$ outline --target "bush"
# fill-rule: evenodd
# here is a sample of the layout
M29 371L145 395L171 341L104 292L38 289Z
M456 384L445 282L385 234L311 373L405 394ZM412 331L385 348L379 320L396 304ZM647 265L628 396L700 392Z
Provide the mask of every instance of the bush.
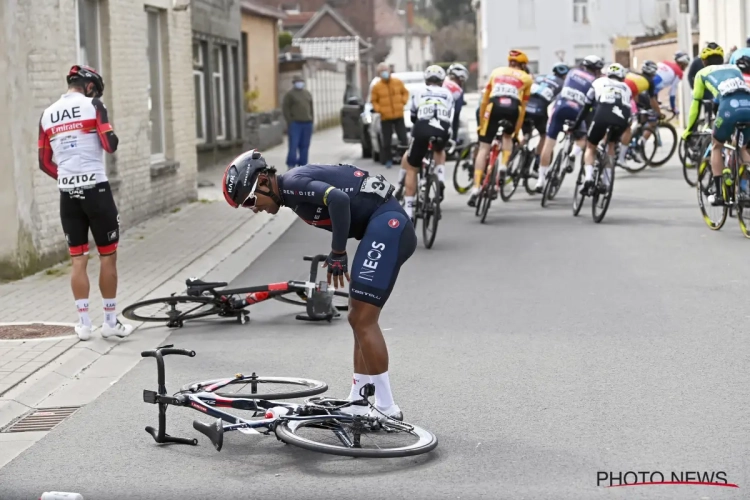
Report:
M291 33L286 31L283 31L278 34L278 38L279 50L283 50L287 47L292 45L292 39L293 37Z

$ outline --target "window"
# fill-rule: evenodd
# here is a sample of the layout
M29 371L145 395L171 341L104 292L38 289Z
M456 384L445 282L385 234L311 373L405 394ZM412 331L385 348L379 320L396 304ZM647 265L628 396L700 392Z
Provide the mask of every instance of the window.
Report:
M521 29L534 29L535 25L535 9L534 0L519 0L518 6L519 10L519 25Z
M224 71L225 66L224 59L226 47L222 45L215 45L213 48L213 54L211 59L212 69L213 101L214 124L215 140L226 140L226 108L225 104Z
M77 58L79 64L90 66L101 72L100 39L100 9L98 0L76 0L77 41L78 49Z
M151 140L151 157L163 158L165 150L164 146L165 140L163 94L163 89L162 34L161 29L162 11L151 9L146 10L148 30L147 54L149 65L149 98L148 102L149 114L149 132Z
M193 42L193 79L195 96L196 114L196 138L198 143L206 143L206 94L204 64L204 55L205 44L197 40Z
M588 15L589 4L589 0L573 0L573 21L576 23L588 24L589 20Z

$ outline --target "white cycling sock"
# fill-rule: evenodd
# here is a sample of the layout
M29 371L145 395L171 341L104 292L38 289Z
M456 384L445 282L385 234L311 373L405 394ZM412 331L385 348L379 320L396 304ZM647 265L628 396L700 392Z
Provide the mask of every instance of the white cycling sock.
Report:
M103 307L104 311L105 323L111 327L115 327L117 323L116 306L116 298L108 299L103 298Z
M549 166L540 166L539 169L539 180L542 180L546 178L546 175L550 168Z
M385 373L371 376L372 383L375 385L375 406L380 409L383 410L390 408L394 403L389 378L388 372L383 372Z
M401 168L399 172L399 178L398 183L400 184L404 181L406 174L407 173L405 169Z
M366 375L354 373L353 376L353 381L349 397L348 396L347 400L352 401L357 401L361 399L360 391L363 386L371 382L371 375Z
M589 181L593 180L593 165L586 165L584 166L585 172L585 181Z
M89 314L89 303L88 299L79 299L75 301L76 307L78 312L79 318L80 323L85 326L91 326L91 322Z
M620 148L618 156L618 163L624 163L626 154L627 154L627 149L628 149L627 145L620 145Z
M445 166L443 165L436 165L435 170L437 176L439 181L444 183L445 181L445 172L444 174Z
M572 154L577 157L578 156L582 153L583 149L577 144L574 144L572 151Z
M405 202L404 207L408 217L411 218L413 217L413 209L415 198L415 196L405 196L404 199Z

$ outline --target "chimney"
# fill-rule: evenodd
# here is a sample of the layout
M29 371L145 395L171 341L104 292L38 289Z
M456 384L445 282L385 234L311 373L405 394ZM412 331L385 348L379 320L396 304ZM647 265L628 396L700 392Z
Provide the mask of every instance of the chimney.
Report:
M406 7L406 18L408 28L413 26L414 14L414 1L412 0L407 0Z

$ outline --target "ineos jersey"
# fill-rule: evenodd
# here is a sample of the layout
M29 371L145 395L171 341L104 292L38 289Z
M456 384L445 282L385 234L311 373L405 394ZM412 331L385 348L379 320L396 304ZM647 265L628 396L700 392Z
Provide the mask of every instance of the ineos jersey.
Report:
M586 96L587 103L602 104L629 110L631 106L632 93L629 87L626 83L612 79L608 77L601 77L594 81Z
M112 129L104 104L98 98L89 98L78 92L72 92L62 95L60 99L45 110L40 121L38 148L40 169L57 180L59 189L83 188L107 181L105 167L103 160L103 150L112 153L117 150L118 140Z
M411 100L411 113L412 117L416 116L417 121L426 121L437 128L443 128L440 122L451 125L453 120L454 102L451 91L444 87L426 85L422 88L418 89L412 93Z
M380 177L371 177L369 173L351 165L325 165L311 164L293 169L278 177L278 186L284 206L291 208L303 221L313 226L318 227L334 232L334 248L345 248L345 239L349 238L362 239L370 219L375 212L392 194L392 186ZM348 196L348 206L350 221L348 229L342 227L343 235L337 235L335 226L337 214L334 209L329 211L331 198L338 195L337 190Z

